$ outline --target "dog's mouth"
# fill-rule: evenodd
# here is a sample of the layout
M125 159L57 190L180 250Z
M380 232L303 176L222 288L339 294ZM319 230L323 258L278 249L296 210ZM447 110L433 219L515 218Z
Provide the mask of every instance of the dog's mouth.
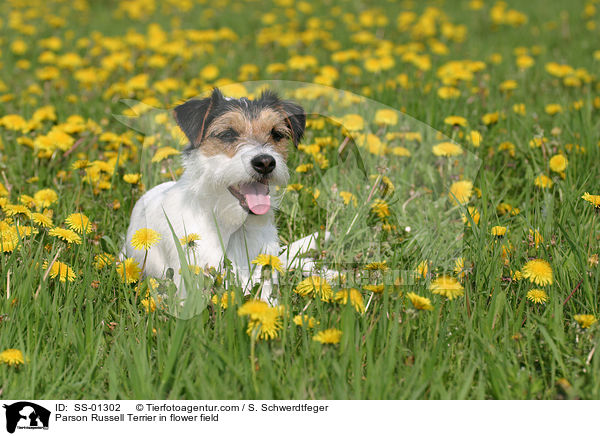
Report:
M231 193L239 202L242 207L251 214L260 215L264 215L270 210L271 204L271 200L269 195L269 187L267 184L259 182L253 182L251 183L241 184L234 186L229 186L228 189Z

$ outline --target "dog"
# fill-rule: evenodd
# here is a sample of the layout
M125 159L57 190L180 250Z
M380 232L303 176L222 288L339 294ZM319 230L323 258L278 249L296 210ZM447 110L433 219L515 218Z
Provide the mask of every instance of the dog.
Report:
M230 263L245 292L260 279L260 269L250 263L260 254L279 255L280 246L273 214L281 199L275 194L275 186L286 186L289 178L287 163L289 143L297 147L304 134L306 123L305 110L295 102L281 99L276 93L266 90L256 99L225 97L216 87L208 98L192 99L174 108L173 116L190 143L182 153L183 174L179 180L163 183L146 192L134 205L126 237L125 256L135 259L143 269L143 276L163 278L171 268L180 297L185 298L186 292L181 276L181 266L171 227L178 239L194 234L200 237L193 242L188 263L204 268L222 268L225 257ZM141 228L149 228L161 234L160 240L146 252L134 248L131 243L133 235ZM269 301L270 289L263 287L260 298Z

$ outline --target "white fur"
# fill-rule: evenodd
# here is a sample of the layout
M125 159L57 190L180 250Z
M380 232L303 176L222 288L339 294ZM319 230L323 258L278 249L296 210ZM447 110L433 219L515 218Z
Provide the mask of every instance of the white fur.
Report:
M172 233L167 221L167 217L178 239L195 232L201 237L192 249L188 249L188 264L220 269L225 254L232 263L237 277L246 292L260 277L260 269L251 263L260 253L279 255L279 243L273 210L279 201L275 196L275 186L285 186L288 180L288 171L285 159L270 146L248 143L240 146L233 158L223 155L207 157L197 147L184 158L184 173L179 181L163 183L151 189L138 200L133 210L124 248L125 255L136 260L144 268L143 275L159 278L164 277L168 268L172 268L180 296L185 298L185 289L179 273L180 263ZM238 201L228 190L229 186L252 182L256 175L249 161L255 156L266 152L276 159L276 167L269 177L271 208L265 215L251 215L241 207ZM161 240L149 249L144 265L145 252L131 247L131 240L136 231L142 228L149 228L161 234ZM267 301L270 296L270 288L264 285L261 297Z

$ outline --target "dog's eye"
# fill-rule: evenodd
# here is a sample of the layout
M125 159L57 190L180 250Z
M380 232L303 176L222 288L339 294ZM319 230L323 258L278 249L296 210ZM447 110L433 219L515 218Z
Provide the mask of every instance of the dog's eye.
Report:
M285 137L285 134L282 132L273 128L271 131L271 135L274 140L274 141L278 142Z
M238 134L234 129L230 128L228 129L223 131L217 134L216 137L224 141L231 141L235 140L238 136Z

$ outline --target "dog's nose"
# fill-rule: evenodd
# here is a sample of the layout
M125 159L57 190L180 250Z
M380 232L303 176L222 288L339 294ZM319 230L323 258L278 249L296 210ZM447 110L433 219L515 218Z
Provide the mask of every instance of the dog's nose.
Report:
M255 156L251 161L251 166L259 173L265 175L269 174L275 169L276 163L275 159L271 155L265 154Z

